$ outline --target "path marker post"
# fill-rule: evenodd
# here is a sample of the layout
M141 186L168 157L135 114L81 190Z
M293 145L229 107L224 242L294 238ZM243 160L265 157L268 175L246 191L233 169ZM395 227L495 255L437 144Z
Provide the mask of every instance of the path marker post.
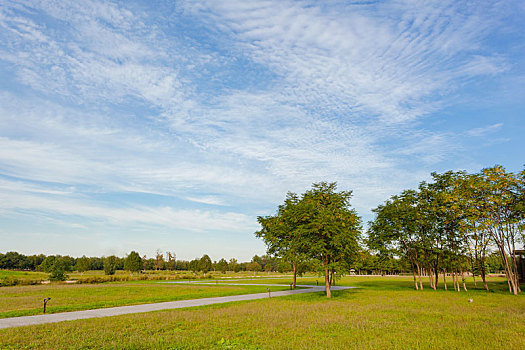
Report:
M43 307L43 314L47 313L46 312L46 306L48 301L52 299L50 297L46 297L48 298L45 298L43 302L44 302Z

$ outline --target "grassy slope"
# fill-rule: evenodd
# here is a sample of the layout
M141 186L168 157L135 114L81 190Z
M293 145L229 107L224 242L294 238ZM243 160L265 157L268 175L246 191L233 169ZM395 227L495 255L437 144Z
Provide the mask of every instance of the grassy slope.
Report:
M47 307L47 313L52 313L138 304L190 299L266 292L266 287L248 286L212 286L186 285L151 282L142 282L112 283L90 285L84 284L78 285L56 284L6 287L0 288L0 318L31 315L41 314L43 300L46 296L52 298ZM269 288L273 291L288 289L284 285L282 288L276 287Z
M317 293L181 310L175 310L51 324L14 329L0 330L0 348L69 348L74 344L75 348L122 348L131 349L154 348L165 349L198 348L323 349L431 348L464 349L479 348L502 349L525 349L525 295L512 296L505 292L505 284L500 281L492 282L491 287L497 292L491 293L472 289L467 293L426 290L422 292L412 290L410 279L390 278L355 278L343 279L342 284L358 285L364 288L333 293L335 297L328 301L321 293Z

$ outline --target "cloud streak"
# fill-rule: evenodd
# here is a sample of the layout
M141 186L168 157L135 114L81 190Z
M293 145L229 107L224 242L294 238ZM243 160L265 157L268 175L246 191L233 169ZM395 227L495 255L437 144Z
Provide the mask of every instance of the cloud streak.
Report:
M366 3L291 1L185 1L172 5L88 0L81 2L42 1L35 3L3 2L0 7L0 76L8 83L0 86L0 192L12 204L3 206L3 213L42 216L73 227L97 230L101 221L116 229L117 225L204 232L229 231L252 235L255 217L272 213L287 191L303 192L314 181L338 181L340 189L354 189L354 204L362 215L369 216L369 209L393 193L416 184L435 169L460 167L467 140L501 131L503 122L486 122L487 127L471 126L450 130L435 122L436 114L457 103L461 91L474 84L504 77L515 69L512 56L487 45L487 38L502 26L509 9L486 1L475 7L452 1Z

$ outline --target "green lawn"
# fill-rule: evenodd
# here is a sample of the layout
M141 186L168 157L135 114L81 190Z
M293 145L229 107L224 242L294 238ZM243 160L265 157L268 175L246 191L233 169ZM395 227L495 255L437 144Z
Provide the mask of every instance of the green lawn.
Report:
M469 292L434 291L427 288L423 291L413 291L410 278L387 277L350 277L342 280L340 284L355 285L361 288L335 292L333 299L326 299L322 293L315 293L186 309L171 310L147 313L0 330L0 348L49 348L66 349L70 348L155 349L390 349L525 349L525 294L514 296L505 291L506 283L500 279L491 280L491 288L495 291L488 293L469 285ZM288 284L286 280L276 279L272 282ZM196 288L221 288L203 285Z
M43 298L51 297L45 312L50 313L83 310L118 306L171 301L221 296L267 292L265 287L251 286L199 285L186 285L166 283L160 283L156 281L138 281L134 282L95 284L70 284L56 283L41 285L4 287L0 288L0 318L42 314ZM276 287L271 287L271 291L284 290L288 288L284 286L282 288Z

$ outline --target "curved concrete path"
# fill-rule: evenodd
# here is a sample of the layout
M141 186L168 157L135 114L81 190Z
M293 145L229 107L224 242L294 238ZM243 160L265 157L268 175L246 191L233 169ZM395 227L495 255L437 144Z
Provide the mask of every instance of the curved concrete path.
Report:
M25 326L76 320L81 319L115 316L136 313L140 313L163 310L192 307L231 302L268 298L268 292L262 293L206 298L167 302L126 306L60 313L18 317L0 319L0 329L5 328ZM300 289L283 291L271 292L271 297L275 297L314 292L325 291L324 286L297 285L304 289ZM269 286L277 286L282 287L285 285L273 284L232 284L220 283L223 285L246 285ZM333 286L330 290L342 290L356 287ZM167 283L192 283L190 282L164 282ZM199 284L211 284L215 285L215 283L204 283L200 282Z

